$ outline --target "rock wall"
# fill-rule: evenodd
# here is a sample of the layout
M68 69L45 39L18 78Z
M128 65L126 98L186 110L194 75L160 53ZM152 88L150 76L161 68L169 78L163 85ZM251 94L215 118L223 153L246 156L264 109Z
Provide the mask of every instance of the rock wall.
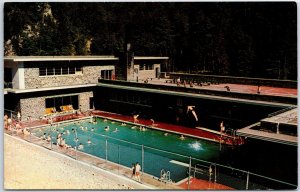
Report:
M93 97L93 92L83 92L79 94L79 107L82 111L86 111L90 109L90 97Z
M40 97L30 98L26 98L20 99L20 110L22 118L22 120L26 120L30 115L31 119L38 119L44 116L45 115L46 101L45 103L46 97L44 96ZM77 94L79 94L78 98L79 106L80 107L82 111L86 111L90 109L90 97L93 97L93 92L91 91L89 92L82 92Z
M20 99L20 109L22 120L26 120L29 115L32 119L38 119L45 114L45 97L37 97L35 98L26 98Z

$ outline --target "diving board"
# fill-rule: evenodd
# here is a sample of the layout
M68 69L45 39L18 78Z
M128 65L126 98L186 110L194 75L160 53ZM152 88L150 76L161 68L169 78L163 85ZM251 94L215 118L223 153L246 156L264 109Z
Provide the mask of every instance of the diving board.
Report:
M183 166L185 167L189 167L189 164L178 161L175 160L171 160L170 163L171 163Z

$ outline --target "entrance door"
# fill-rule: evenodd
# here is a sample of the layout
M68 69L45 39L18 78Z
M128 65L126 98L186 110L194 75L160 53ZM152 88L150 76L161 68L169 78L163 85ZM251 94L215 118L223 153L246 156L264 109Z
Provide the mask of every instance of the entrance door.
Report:
M94 98L92 97L90 97L89 101L90 109L94 109Z
M12 85L12 69L10 68L4 68L4 88L13 88Z

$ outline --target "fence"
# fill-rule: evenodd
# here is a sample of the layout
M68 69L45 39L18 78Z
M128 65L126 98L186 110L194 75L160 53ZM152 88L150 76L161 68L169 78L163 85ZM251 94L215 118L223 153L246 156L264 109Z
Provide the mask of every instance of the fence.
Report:
M7 131L8 134L21 137L28 141L60 153L62 153L77 160L86 162L96 166L127 177L131 177L131 169L132 163L139 162L141 166L142 177L141 178L143 182L149 182L149 179L144 179L147 177L166 184L185 186L188 189L198 190L209 189L235 189L239 190L276 189L296 189L297 185L281 181L246 171L227 166L213 162L203 160L156 148L135 143L88 131L87 134L91 135L95 134L100 139L89 148L84 150L79 148L79 144L76 139L78 136L75 128L74 138L68 138L74 140L72 148L61 148L55 144L55 137L52 136L51 141L48 141L36 136L37 129L44 129L42 126L27 130L30 132L24 135L16 130ZM196 180L206 183L205 188L195 185ZM56 133L50 127L50 135L55 135ZM11 117L15 118L15 113L11 113ZM70 120L69 123L74 123L74 120Z

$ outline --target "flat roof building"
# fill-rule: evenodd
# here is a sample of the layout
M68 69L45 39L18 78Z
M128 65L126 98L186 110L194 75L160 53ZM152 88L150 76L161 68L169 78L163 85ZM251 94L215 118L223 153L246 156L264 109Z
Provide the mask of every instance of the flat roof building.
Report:
M79 109L85 111L94 108L93 103L93 91L99 79L116 79L116 66L123 65L119 63L119 58L114 56L10 56L4 58L4 81L5 109L21 112L23 117L41 118L42 116L50 114L55 111L66 112ZM138 77L142 78L154 78L159 76L160 68L160 61L169 59L166 57L137 57L133 58L133 64L136 69L134 78Z

